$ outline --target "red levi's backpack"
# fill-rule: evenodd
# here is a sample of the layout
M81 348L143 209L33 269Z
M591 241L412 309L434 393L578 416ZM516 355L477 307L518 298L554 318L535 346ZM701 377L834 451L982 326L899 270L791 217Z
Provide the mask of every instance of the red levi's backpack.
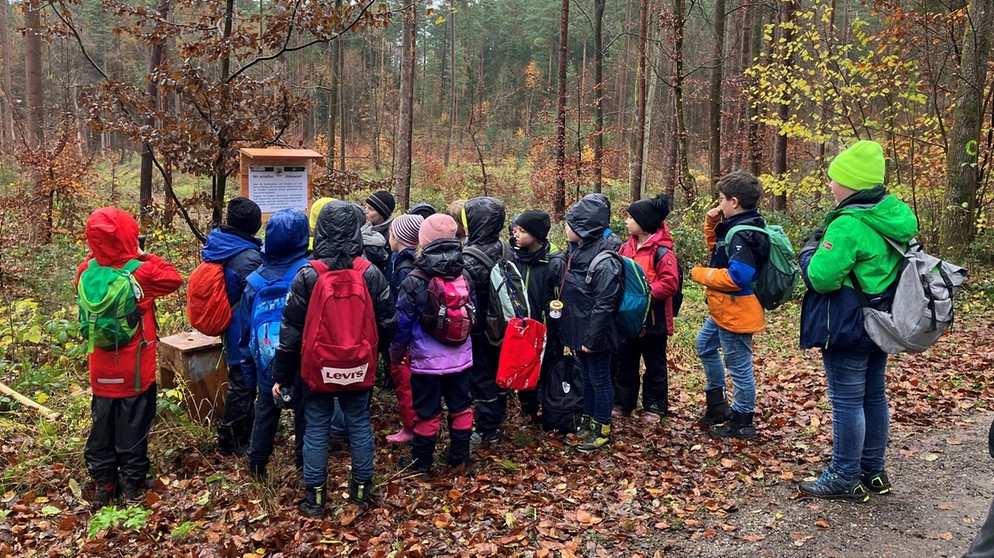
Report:
M319 274L310 298L304 324L301 376L312 391L330 393L369 389L375 384L378 337L376 319L371 298L363 274L370 264L366 259L356 258L353 263L354 269L331 270L317 259L309 263Z
M444 344L459 345L467 339L476 322L476 312L470 294L469 283L462 274L450 280L439 277L431 277L419 270L414 270L411 275L428 281L427 296L424 310L420 318L420 324L423 331Z
M232 309L228 300L223 265L215 262L203 262L190 274L187 290L187 301L186 308L189 321L192 326L204 335L217 336L223 333L230 324L232 316Z

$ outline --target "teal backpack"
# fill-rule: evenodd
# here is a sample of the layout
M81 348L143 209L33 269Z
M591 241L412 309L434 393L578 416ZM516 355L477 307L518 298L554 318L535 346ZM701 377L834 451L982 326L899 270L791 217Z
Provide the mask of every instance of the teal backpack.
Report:
M95 259L90 259L88 266L81 274L78 286L78 303L80 319L80 333L87 340L89 353L96 348L107 350L115 350L129 343L142 325L142 316L137 304L143 295L142 289L132 275L142 262L134 259L130 260L121 268L108 267L99 265Z
M739 225L733 227L728 231L722 244L728 254L730 240L740 231L754 231L764 233L769 237L770 251L768 262L761 269L757 278L752 284L752 288L757 298L764 309L771 310L778 308L791 298L800 276L800 270L796 262L796 257L792 244L780 225L768 225L764 228L747 225Z
M623 278L623 291L620 304L615 316L615 321L618 331L620 341L624 342L638 337L643 330L650 306L651 292L646 276L641 266L632 259L611 251L602 251L594 257L588 268L585 281L588 285L592 282L594 269L603 261L610 258L616 258L621 265Z

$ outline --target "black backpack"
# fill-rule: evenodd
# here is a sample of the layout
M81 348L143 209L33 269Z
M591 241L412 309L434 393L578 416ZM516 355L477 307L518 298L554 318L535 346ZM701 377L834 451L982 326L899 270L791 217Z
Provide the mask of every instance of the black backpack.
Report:
M583 412L583 385L576 359L571 355L558 355L545 373L541 386L542 420L543 430L548 431L554 430L564 434L576 433L580 425L579 420Z
M678 289L676 293L672 298L672 312L674 318L678 316L684 299L683 291L684 285L684 270L678 259L677 263L678 275ZM654 267L670 249L666 247L658 247L654 255L653 262Z

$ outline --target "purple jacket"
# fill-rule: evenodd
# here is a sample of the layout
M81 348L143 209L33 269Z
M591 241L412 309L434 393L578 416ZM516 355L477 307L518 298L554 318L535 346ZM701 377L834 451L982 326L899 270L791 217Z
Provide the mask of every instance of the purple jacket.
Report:
M440 375L456 373L466 369L472 365L471 339L467 338L461 345L445 345L421 329L420 318L426 305L428 280L410 273L400 285L397 295L397 309L398 327L390 347L390 356L393 363L400 363L406 354L410 352L410 366L412 374ZM429 276L454 277L464 273L460 243L454 239L440 239L428 244L415 262L415 268ZM468 281L470 285L470 294L474 297L472 282Z

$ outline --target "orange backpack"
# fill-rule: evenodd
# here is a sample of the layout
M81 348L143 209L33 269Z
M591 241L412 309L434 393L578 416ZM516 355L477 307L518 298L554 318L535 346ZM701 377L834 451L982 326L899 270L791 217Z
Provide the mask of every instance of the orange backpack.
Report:
M217 336L223 333L230 324L232 316L232 309L228 299L224 275L224 269L222 264L213 262L202 262L191 274L188 281L186 310L190 324L197 330L205 335L212 336Z

